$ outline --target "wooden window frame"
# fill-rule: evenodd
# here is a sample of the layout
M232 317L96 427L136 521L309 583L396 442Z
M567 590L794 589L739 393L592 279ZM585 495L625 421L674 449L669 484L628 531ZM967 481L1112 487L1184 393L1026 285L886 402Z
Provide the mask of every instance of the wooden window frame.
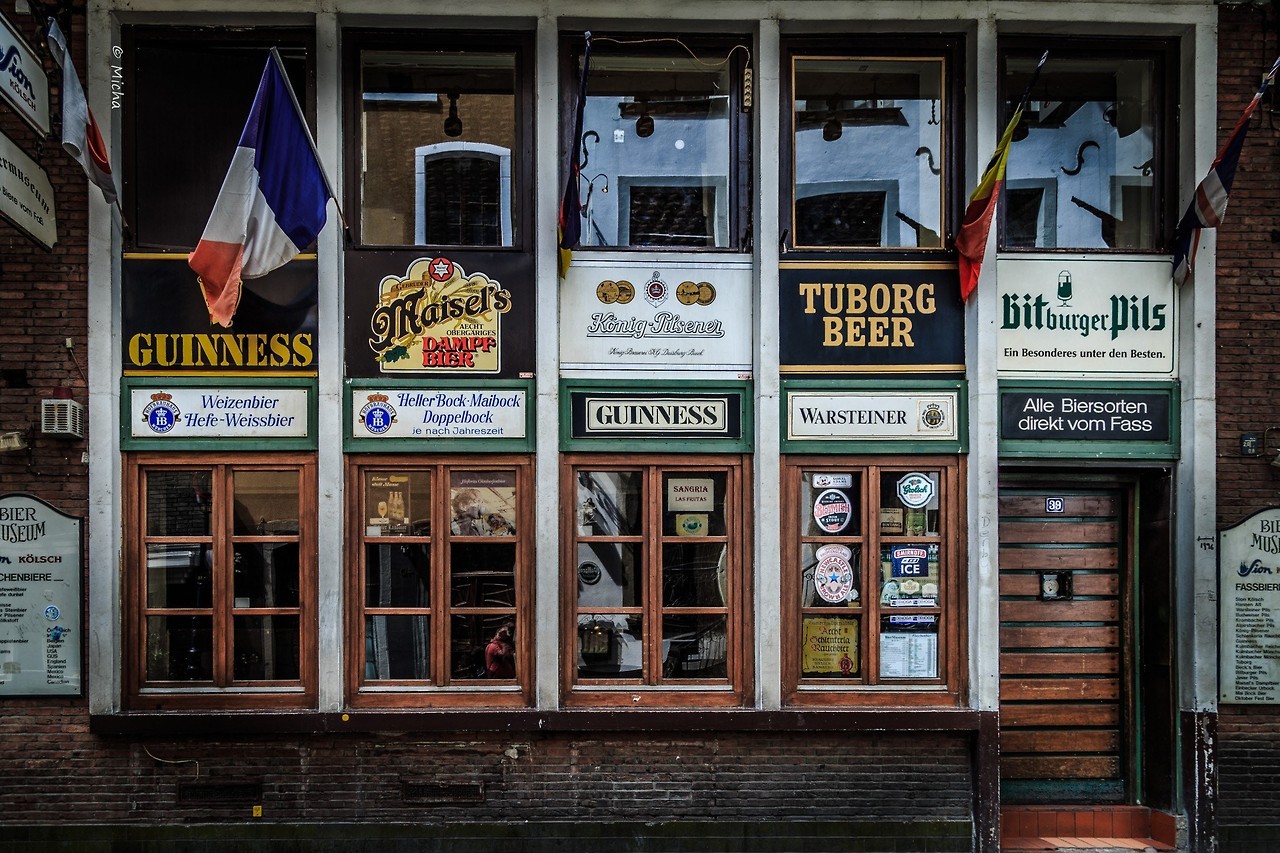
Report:
M738 707L747 703L752 692L751 666L753 647L751 601L752 580L750 539L753 528L751 493L751 457L743 455L633 455L581 453L562 456L561 475L562 517L561 652L562 700L566 707L656 708L691 706L702 708ZM646 496L643 508L643 534L630 536L600 537L644 544L642 555L644 586L643 604L635 607L598 607L589 610L613 613L634 611L645 618L645 681L596 679L581 681L578 676L577 542L587 538L577 535L577 471L640 471ZM724 608L675 608L662 606L662 545L679 540L688 544L696 539L663 535L661 494L663 474L686 472L691 473L714 472L726 473L725 535L700 537L701 541L725 542L729 561L737 570L728 572ZM722 680L664 679L654 673L660 659L662 613L696 616L725 614L726 622L726 678Z
M905 255L916 256L954 252L955 233L961 218L961 204L964 199L963 177L966 101L964 94L965 66L965 39L958 35L920 36L886 35L870 37L784 39L782 54L782 101L779 116L779 199L780 231L783 235L782 254L786 256L821 256L833 253L880 258ZM797 246L795 220L794 71L796 59L824 59L829 58L897 60L921 59L940 60L943 68L943 100L944 122L941 152L935 152L938 167L942 170L941 245L936 247L890 246Z
M317 501L316 462L313 454L276 453L246 454L237 462L227 462L224 455L204 453L138 453L125 456L124 493L127 497L124 507L124 678L127 705L131 710L246 709L304 709L316 706L318 670L317 653L316 533ZM146 545L203 540L211 546L214 560L213 595L212 615L215 677L222 684L146 681L147 617L150 611L191 610L187 608L151 608L147 607ZM237 542L265 542L295 538L271 535L253 536L232 533L230 481L236 472L296 470L299 477L299 606L286 608L252 608L248 614L233 606L233 588L226 567L233 566L232 549ZM233 610L235 615L299 615L299 679L287 681L232 682ZM213 472L213 499L210 536L147 536L145 471L207 471Z
M967 676L965 646L967 615L967 560L963 533L965 458L954 456L822 456L788 455L782 460L782 555L781 566L783 704L818 706L874 706L959 707L963 700ZM905 535L883 536L879 530L880 474L904 474L916 471L939 471L940 531L936 540L942 549L939 572L942 589L936 607L894 611L939 615L938 678L880 680L878 648L880 618L883 612L879 603L880 548L884 545L918 541L923 537ZM801 656L802 616L799 556L804 543L819 540L834 542L857 540L862 548L859 586L861 606L847 610L860 616L860 658L863 675L857 680L803 678ZM800 506L803 473L825 471L860 473L859 533L846 536L820 537L803 535L802 528L810 508Z
M347 457L345 594L347 599L345 632L348 705L353 708L411 709L416 708L526 708L532 704L535 631L533 604L534 534L533 469L531 456L507 454L457 456L389 454L361 454ZM449 674L450 615L455 610L448 598L450 572L449 545L454 540L450 528L448 475L460 471L509 471L515 473L517 509L516 532L512 540L516 548L515 584L516 680L491 683L468 679L452 683ZM364 678L364 574L366 540L423 543L430 549L430 598L428 607L380 607L379 613L430 616L430 678L422 681L405 679L368 681ZM430 533L422 536L366 537L363 477L365 472L430 472ZM468 615L500 615L512 608L500 607L487 614L480 608L467 608Z

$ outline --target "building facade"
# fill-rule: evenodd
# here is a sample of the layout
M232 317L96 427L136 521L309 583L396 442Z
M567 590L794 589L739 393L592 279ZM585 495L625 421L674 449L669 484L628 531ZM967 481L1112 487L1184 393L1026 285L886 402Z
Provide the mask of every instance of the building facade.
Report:
M0 265L14 280L8 326L0 425L23 446L0 456L0 515L14 525L7 609L42 633L0 632L5 821L19 839L289 842L318 832L354 845L639 847L998 850L1003 837L1071 835L1036 821L1079 819L1074 835L1152 837L1187 850L1262 849L1280 835L1280 814L1246 802L1280 776L1280 744L1267 653L1243 654L1241 621L1222 639L1228 531L1273 505L1265 297L1275 254L1266 218L1274 137L1270 100L1254 119L1225 226L1204 235L1191 282L1170 280L1176 222L1280 45L1276 9L1259 4L959 2L476 3L228 3L94 2L61 20L112 157L122 202L112 207L31 120L5 109L0 127L49 176L59 227L53 250L32 245L20 216L7 212ZM323 232L296 260L246 284L230 326L213 325L187 257L201 237L266 66L284 69L335 193ZM992 150L1020 103L1001 198L975 293L962 299L955 237ZM88 411L87 435L56 423L29 430L33 395L56 412ZM39 13L2 9L41 61ZM65 587L22 562L84 567ZM557 228L580 234L570 258L557 249ZM573 168L579 205L560 211Z

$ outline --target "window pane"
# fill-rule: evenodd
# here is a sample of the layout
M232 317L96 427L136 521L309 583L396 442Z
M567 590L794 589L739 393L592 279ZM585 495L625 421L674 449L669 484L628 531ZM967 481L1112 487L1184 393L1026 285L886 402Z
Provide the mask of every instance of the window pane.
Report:
M380 471L364 473L364 512L367 536L404 535L430 535L430 475L426 472L391 472Z
M938 678L938 641L939 620L937 614L892 614L881 617L881 631L879 639L880 679L905 678Z
M1006 207L1004 241L1007 247L1152 249L1156 244L1155 224L1157 67L1155 60L1138 58L1075 58L1050 55L1034 90L1009 154L1006 188L1023 194L1016 205ZM1009 116L1026 86L1039 56L1008 56L1005 92Z
M147 608L209 608L212 604L212 552L209 544L150 544L146 547L147 565Z
M888 535L926 536L933 537L939 536L939 471L917 472L898 472L882 472L880 479L880 514L881 534Z
M430 607L430 551L426 543L400 544L366 544L365 604L369 607Z
M429 616L394 615L390 616L367 616L365 620L365 659L364 670L366 680L427 680L430 676Z
M207 536L211 534L212 488L210 470L164 471L145 471L146 505L146 533L151 536Z
M638 615L579 615L577 636L578 674L580 678L641 678L644 655L642 617Z
M297 543L237 543L234 547L234 607L297 607L299 603L299 553Z
M451 674L453 679L474 679L513 680L516 676L516 637L514 617L509 615L491 616L475 616L454 614L451 619Z
M299 476L297 471L234 471L233 476L234 519L233 534L238 535L297 535L299 528Z
M637 544L595 542L591 543L580 542L578 546L578 607L637 607L643 605L643 581L641 567L641 546Z
M881 549L880 605L887 608L910 607L937 607L940 600L939 547L935 542L886 546Z
M510 471L456 471L451 474L450 485L451 536L514 536L516 532L517 516L515 473Z
M687 56L597 55L591 57L582 139L576 143L585 162L580 185L583 216L581 246L677 246L724 247L729 244L730 84L728 65L711 69Z
M663 607L724 607L727 602L727 544L663 544Z
M675 616L667 614L663 619L663 678L694 678L699 679L727 677L727 619L723 616Z
M622 472L608 471L597 472L579 471L578 476L577 512L579 536L627 536L640 534L642 503L641 487L642 477L639 472L629 471Z
M363 243L377 245L442 245L513 246L513 189L511 155L516 146L515 54L507 53L366 50L361 53L361 129L363 142L361 216Z
M802 486L800 491L802 535L807 537L822 536L837 536L844 537L861 535L861 510L862 474L857 472L823 470L819 472L807 471L802 474Z
M208 681L212 679L212 618L208 616L149 616L147 620L147 646L146 675L148 681Z
M663 480L664 498L663 535L696 536L726 536L725 508L727 475L723 472L682 472L664 473Z
M856 677L861 675L860 635L860 616L827 616L805 616L802 621L801 641L802 673L804 677L836 678L841 677Z
M909 247L941 247L942 215L944 105L942 99L943 72L941 59L797 58L794 63L794 238L796 246Z
M516 543L473 543L452 543L450 547L450 566L451 602L453 607L515 607L515 583Z
M815 543L801 545L802 584L801 595L801 605L805 607L857 607L861 605L861 566L862 546L855 543Z
M238 681L261 681L294 680L299 679L299 617L295 615L276 615L272 616L234 616L233 678Z

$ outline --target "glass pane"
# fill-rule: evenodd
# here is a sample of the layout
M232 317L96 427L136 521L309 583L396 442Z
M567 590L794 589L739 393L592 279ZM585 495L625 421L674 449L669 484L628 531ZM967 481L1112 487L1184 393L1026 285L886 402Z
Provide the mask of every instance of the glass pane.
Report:
M430 534L430 474L425 471L397 472L378 471L364 473L364 514L367 536L404 535L426 536Z
M208 544L156 544L146 546L147 564L147 608L208 608L212 606L212 549Z
M516 480L514 471L456 471L451 473L450 486L451 534L455 536L515 536L517 521Z
M939 605L940 596L939 549L938 543L917 543L886 546L881 548L880 604L886 607L934 607Z
M149 616L147 620L147 645L146 676L148 681L212 681L212 618L208 616Z
M810 615L803 618L801 642L802 676L823 678L856 677L861 675L860 634L860 616L816 616Z
M637 607L643 605L642 549L640 544L580 542L578 546L578 607Z
M642 503L642 474L635 471L578 471L577 507L578 533L582 536L640 535L641 531Z
M706 543L696 544L663 544L663 607L725 607L727 600L728 566L727 545Z
M268 681L295 680L299 679L300 643L299 620L298 615L276 615L272 616L234 616L233 677L235 681Z
M450 566L451 602L453 607L515 607L515 583L516 543L455 543L450 545Z
M938 678L938 638L939 620L937 614L892 614L881 617L879 644L880 679L913 678Z
M479 679L513 680L516 676L516 631L514 615L482 616L455 615L451 619L451 675L453 679Z
M936 248L942 246L944 104L942 98L943 70L941 59L796 58L794 65L794 138L795 246L916 247Z
M880 526L882 535L939 536L940 474L936 471L912 472L882 472L880 479Z
M207 536L211 534L212 488L212 475L210 470L186 471L169 471L147 470L145 474L146 504L146 531L149 536Z
M806 607L856 607L861 605L861 562L862 546L857 543L810 543L801 545L802 573L801 606Z
M299 530L299 475L296 470L286 471L237 471L233 473L234 521L233 534L238 535L297 535Z
M430 550L425 543L384 544L366 544L365 605L369 607L430 607Z
M234 607L297 607L299 603L299 551L297 543L237 543L234 547Z
M663 508L663 534L685 536L726 536L727 524L725 513L727 474L723 472L683 472L663 474L664 503Z
M378 50L361 52L362 193L361 218L363 243L379 245L440 245L513 246L514 208L512 151L517 147L517 123L515 90L516 62L514 53Z
M392 615L388 616L365 616L365 654L364 671L366 680L425 680L430 678L429 616Z
M638 679L642 677L644 653L643 638L643 623L641 615L580 615L578 619L577 643L578 657L578 677L583 678L623 678Z
M601 55L598 51L591 59L582 138L577 144L584 164L579 190L582 201L581 246L642 246L721 247L729 245L730 91L729 65L711 68L686 55Z
M712 678L723 679L727 677L727 647L726 618L722 616L677 616L668 614L663 617L663 677L673 679L689 678L702 679Z
M1014 138L1019 141L1010 148L1005 185L1006 193L1020 193L1017 207L1006 207L1004 241L1007 247L1155 249L1156 125L1156 62L1150 59L1111 57L1075 58L1049 55ZM1005 83L1006 117L1011 116L1039 57L1009 56Z
M803 472L800 496L801 503L802 537L826 536L861 536L861 517L862 473L856 472L825 470L820 472L808 471Z

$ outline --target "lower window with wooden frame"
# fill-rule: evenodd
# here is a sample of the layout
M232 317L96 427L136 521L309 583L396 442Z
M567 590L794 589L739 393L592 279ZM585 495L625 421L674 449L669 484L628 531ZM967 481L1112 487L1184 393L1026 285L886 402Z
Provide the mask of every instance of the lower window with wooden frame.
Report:
M351 456L348 469L348 677L352 707L516 707L530 704L532 548L529 457L517 456L428 457L427 456Z
M962 460L953 456L905 457L790 457L783 463L783 671L786 703L819 705L954 706L961 702L964 667L962 657L964 562L960 532L962 513Z
M309 454L242 454L230 463L226 454L134 454L125 460L125 613L127 705L132 709L310 708L316 703L316 477L314 457Z
M751 657L747 603L749 538L748 459L740 456L584 456L568 456L562 469L563 549L564 554L562 668L566 706L653 707L689 705L719 707L742 705L749 690L747 662Z

